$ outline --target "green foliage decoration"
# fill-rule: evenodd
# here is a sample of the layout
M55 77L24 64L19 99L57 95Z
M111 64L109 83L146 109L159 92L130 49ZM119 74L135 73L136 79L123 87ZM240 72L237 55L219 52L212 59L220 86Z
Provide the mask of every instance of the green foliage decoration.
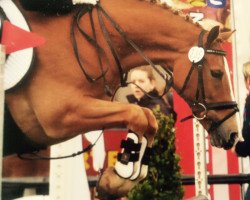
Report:
M184 192L181 182L181 176L179 164L180 157L176 154L175 141L175 136L174 121L172 116L166 116L162 113L160 111L159 107L153 110L153 111L158 123L159 128L155 139L153 147L153 152L150 160L149 167L148 177L141 182L131 190L127 197L130 200L179 200L183 198Z

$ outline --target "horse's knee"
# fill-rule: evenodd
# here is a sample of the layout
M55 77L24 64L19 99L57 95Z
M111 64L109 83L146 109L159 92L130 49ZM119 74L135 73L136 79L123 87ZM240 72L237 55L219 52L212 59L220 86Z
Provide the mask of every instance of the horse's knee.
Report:
M151 110L147 108L142 108L144 112L147 117L148 121L148 128L146 132L145 133L146 135L150 135L154 136L157 132L158 128L158 124L155 116L152 111L153 110Z
M125 115L125 120L127 120L126 125L127 123L127 128L130 129L136 133L141 135L142 137L147 130L149 124L148 119L148 118L145 114L145 113L141 107L136 105L130 104L128 105L128 109L128 113L129 114Z

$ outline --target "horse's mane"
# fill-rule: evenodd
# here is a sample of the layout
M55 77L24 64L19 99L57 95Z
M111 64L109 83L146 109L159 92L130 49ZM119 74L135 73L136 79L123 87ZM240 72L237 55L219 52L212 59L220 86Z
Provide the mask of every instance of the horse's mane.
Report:
M169 5L165 2L163 2L160 0L143 0L144 1L149 2L153 4L155 4L159 6L165 8L163 9L167 9L173 12L173 14L177 15L184 18L186 21L196 25L197 26L202 28L202 26L198 23L193 21L191 17L189 16L191 15L185 14L183 13L180 8L174 7L173 7ZM140 1L142 1L140 0L138 0Z
M72 4L72 0L26 0L20 0L20 2L23 8L27 10L41 12L45 14L52 14L50 15L59 14L66 14L74 10L74 8L81 6L85 8L85 4L81 5L74 5ZM172 14L178 15L181 17L183 17L186 21L196 25L197 26L201 27L201 26L198 22L194 23L192 19L188 14L184 14L180 9L176 8L174 8L166 3L167 2L163 2L160 0L136 0L139 1L143 1L163 7L164 9L168 9L174 13Z
M27 10L34 11L51 14L65 14L70 12L77 6L72 4L72 0L25 0L20 0L20 2L23 8ZM193 23L193 20L187 15L180 11L180 9L177 9L170 6L165 2L161 2L161 0L140 0L138 1L143 1L150 2L150 3L158 5L164 8L172 10L173 13L179 15L183 17L188 21Z

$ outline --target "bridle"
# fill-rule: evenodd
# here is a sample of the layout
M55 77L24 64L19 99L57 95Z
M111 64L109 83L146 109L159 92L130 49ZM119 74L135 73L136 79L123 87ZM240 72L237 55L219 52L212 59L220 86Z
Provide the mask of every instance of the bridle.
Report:
M231 117L237 112L239 111L237 105L238 104L234 101L230 101L213 103L207 103L206 100L204 85L203 77L204 61L205 54L212 54L220 56L225 56L226 52L222 50L212 49L208 49L204 48L203 43L203 39L205 32L206 31L202 30L199 36L198 45L199 46L191 48L189 52L189 59L191 60L192 64L187 76L182 87L178 92L180 96L184 98L191 108L193 112L193 114L181 120L182 121L184 121L188 119L195 118L200 121L206 118L209 110L218 110L233 109L232 111L219 121L212 121L212 123L208 131L209 132L211 132L218 128L222 123ZM194 101L191 101L184 96L183 94L186 89L192 73L194 69L198 70L198 79L197 88ZM198 112L198 113L202 113L204 114L200 117L195 114L193 110L199 111ZM192 61L192 57L194 58Z
M151 66L155 69L158 74L165 80L166 84L164 93L161 96L165 95L169 90L172 87L184 98L191 108L199 113L203 113L202 117L197 116L193 110L193 114L181 120L184 121L188 119L195 118L200 121L207 118L207 114L209 110L218 110L233 109L233 111L228 114L222 119L218 121L213 121L208 131L211 132L218 128L222 123L231 117L237 112L238 112L237 103L234 101L211 103L206 102L206 98L205 93L203 77L204 59L205 54L212 54L220 56L225 56L226 52L222 50L212 49L205 49L203 45L203 39L205 32L204 30L200 33L198 41L198 46L190 49L189 53L192 58L192 54L197 54L196 50L199 49L200 52L204 52L199 56L198 55L198 60L191 60L192 64L187 76L185 80L182 88L178 91L175 86L173 82L173 77L172 72L165 67L163 68L166 73L162 73L144 53L140 49L126 34L123 30L106 11L102 7L99 2L95 7L97 11L99 22L104 36L112 53L117 66L120 78L120 87L124 87L128 85L127 78L127 73L124 73L124 68L121 62L118 54L112 42L111 37L105 25L103 20L103 16L108 20L113 27L134 50ZM94 24L92 23L92 27L94 38L93 38L85 33L78 23L80 17L84 15L85 13L89 13L91 20L92 18L92 13L93 5L89 5L86 10L86 6L83 12L80 10L74 19L78 19L75 22L80 30L83 36L94 46L95 46L98 54L99 63L102 73L96 80L103 78L105 83L105 75L108 69L104 71L102 65L100 61L100 57L104 54L97 42L95 35L94 28ZM192 73L194 69L198 70L198 81L196 93L194 101L191 101L184 96L184 92L186 89L191 77ZM91 82L96 81L87 74L79 60L80 60L76 47L76 42L73 38L73 45L77 59L79 64L83 70L85 77ZM105 85L106 90L109 85Z

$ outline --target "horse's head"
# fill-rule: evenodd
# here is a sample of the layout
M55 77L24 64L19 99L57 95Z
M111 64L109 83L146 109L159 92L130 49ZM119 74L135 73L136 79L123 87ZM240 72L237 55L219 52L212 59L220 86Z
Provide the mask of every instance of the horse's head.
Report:
M212 145L218 147L222 147L225 149L231 148L234 144L238 134L238 127L235 113L238 111L237 105L234 99L230 79L230 75L226 59L225 58L225 51L222 50L221 43L225 40L229 38L232 33L219 33L219 27L214 27L207 35L203 30L200 34L198 41L198 46L193 47L189 50L188 57L191 68L182 78L182 81L175 80L175 85L179 85L180 90L179 91L180 95L185 99L192 109L193 116L200 121L200 122L210 135Z

